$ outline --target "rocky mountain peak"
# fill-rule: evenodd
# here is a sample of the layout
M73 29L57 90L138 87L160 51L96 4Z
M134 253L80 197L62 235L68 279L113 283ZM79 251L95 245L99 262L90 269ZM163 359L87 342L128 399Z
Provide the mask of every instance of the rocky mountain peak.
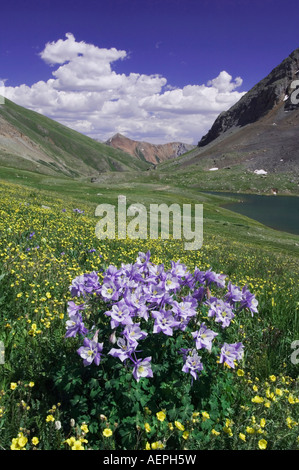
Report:
M272 110L278 104L284 102L284 107L287 111L293 108L290 98L292 92L291 85L294 80L299 80L299 48L294 51L267 75L264 79L259 82L249 91L234 105L227 111L220 114L207 134L203 136L197 146L204 147L215 139L231 129L241 127L259 120Z

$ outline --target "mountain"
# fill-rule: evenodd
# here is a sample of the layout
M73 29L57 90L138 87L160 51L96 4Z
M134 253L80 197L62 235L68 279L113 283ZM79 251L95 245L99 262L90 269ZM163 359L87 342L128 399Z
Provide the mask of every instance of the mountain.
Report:
M117 133L105 143L113 148L122 150L139 159L153 164L157 164L169 159L175 158L185 153L194 148L194 145L187 144L176 142L155 145L147 142L137 141L130 139L119 133Z
M299 104L293 103L294 99L299 98L299 94L295 87L299 85L299 49L296 49L284 60L250 90L235 104L227 111L220 114L206 135L202 137L196 149L177 161L177 166L184 167L200 163L201 168L207 169L216 168L226 168L233 165L241 165L247 169L253 171L262 169L266 172L273 173L292 172L299 173L299 149L298 145L299 129Z
M27 170L52 175L62 174L71 177L97 177L101 172L112 171L131 171L147 169L148 164L129 155L90 138L40 114L20 106L5 98L5 103L0 105L0 166L4 166Z

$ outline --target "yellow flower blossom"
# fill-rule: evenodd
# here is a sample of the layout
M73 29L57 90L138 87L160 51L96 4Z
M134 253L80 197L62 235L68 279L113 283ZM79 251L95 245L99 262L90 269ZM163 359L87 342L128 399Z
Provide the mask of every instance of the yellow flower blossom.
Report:
M178 429L182 431L186 430L185 429L184 425L178 421L175 421L174 423L177 429Z
M267 441L265 439L261 439L260 441L259 439L258 445L259 449L263 450L266 449L267 445Z
M254 403L263 403L264 399L263 398L259 396L255 396L251 401Z
M146 431L146 432L150 432L151 431L151 427L150 427L149 423L145 423L144 426L144 427Z
M51 422L55 421L55 417L54 419L53 414L52 416L51 414L46 417L46 422Z
M156 415L158 420L162 422L165 420L166 416L165 412L163 411L159 411L161 412L157 412Z
M72 446L71 449L72 450L84 450L84 446L82 446L82 444L80 440L75 440L75 441Z
M85 423L81 425L81 429L84 433L88 433L89 431L88 427Z

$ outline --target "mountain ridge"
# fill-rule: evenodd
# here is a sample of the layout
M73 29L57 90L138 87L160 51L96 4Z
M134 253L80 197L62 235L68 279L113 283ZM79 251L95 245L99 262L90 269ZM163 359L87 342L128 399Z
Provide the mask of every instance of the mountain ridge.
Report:
M105 144L114 148L122 150L139 159L155 165L169 159L175 158L187 152L195 147L194 145L187 144L180 142L171 142L164 144L152 144L148 142L133 140L119 133L117 133L105 142Z

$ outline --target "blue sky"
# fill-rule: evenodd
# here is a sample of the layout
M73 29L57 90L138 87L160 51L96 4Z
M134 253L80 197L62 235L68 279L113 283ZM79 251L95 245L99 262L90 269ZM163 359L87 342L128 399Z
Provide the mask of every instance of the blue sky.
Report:
M228 108L299 46L298 37L299 1L287 0L93 0L58 1L54 0L31 0L25 1L12 0L1 5L0 50L0 79L5 80L6 96L21 105L42 113L92 137L104 140L118 131L132 138L160 143L177 140L195 143L207 132L219 113Z

